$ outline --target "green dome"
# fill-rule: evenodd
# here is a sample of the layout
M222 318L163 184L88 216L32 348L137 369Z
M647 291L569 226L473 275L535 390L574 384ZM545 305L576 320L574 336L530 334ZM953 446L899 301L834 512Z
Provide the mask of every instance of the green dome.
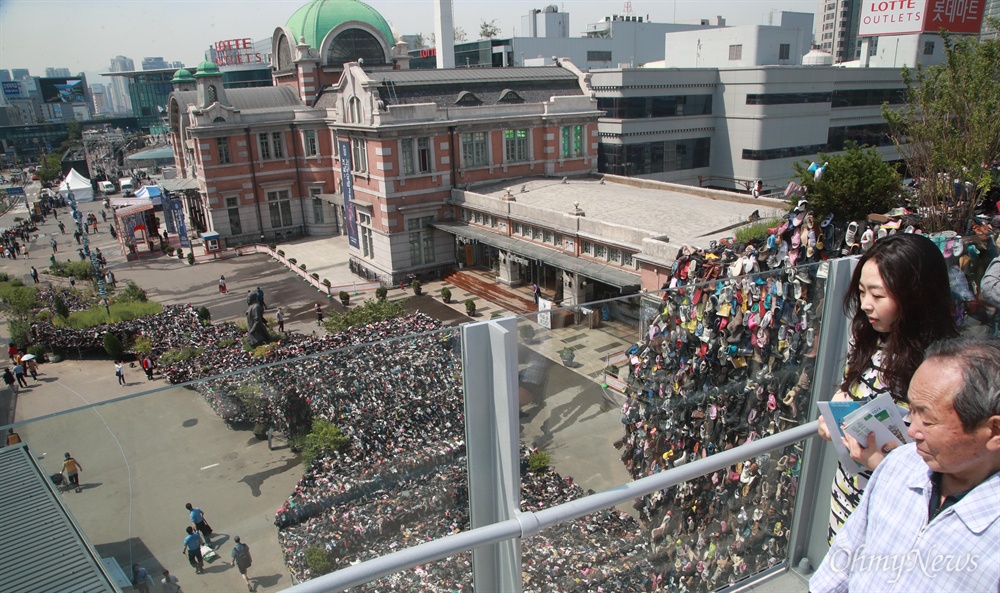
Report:
M208 59L200 63L194 76L196 78L211 76L221 76L221 72L216 64Z
M191 82L195 82L195 79L189 71L185 69L179 69L175 74L171 82L174 83Z
M318 49L324 38L329 32L344 23L354 21L365 23L380 33L390 48L395 42L391 29L386 21L378 11L363 2L356 0L314 0L298 9L287 21L286 26L294 35L292 46L298 44L300 37L304 37L307 44L311 47Z

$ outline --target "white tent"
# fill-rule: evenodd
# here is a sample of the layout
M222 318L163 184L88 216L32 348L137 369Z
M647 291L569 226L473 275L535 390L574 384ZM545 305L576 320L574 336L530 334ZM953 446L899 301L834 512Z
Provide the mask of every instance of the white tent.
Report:
M68 193L72 191L77 202L86 202L93 201L94 197L93 190L90 180L82 175L74 169L71 169L64 180L60 184L58 189L59 193L62 197L67 197Z

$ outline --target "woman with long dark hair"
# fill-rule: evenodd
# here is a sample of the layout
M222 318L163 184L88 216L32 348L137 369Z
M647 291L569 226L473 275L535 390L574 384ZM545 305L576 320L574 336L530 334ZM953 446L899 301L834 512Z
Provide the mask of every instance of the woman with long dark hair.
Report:
M905 233L888 236L876 242L860 259L852 277L850 289L844 299L844 311L851 320L851 344L847 357L847 366L842 384L832 400L858 400L871 399L888 392L898 404L906 405L910 379L923 359L924 351L933 341L958 336L952 313L952 302L946 261L937 246L925 236ZM871 473L885 456L874 447L866 447L847 437L852 457L869 470L852 476L839 464L833 485L829 534L830 542L858 504ZM831 440L829 429L821 417L819 432L824 439Z

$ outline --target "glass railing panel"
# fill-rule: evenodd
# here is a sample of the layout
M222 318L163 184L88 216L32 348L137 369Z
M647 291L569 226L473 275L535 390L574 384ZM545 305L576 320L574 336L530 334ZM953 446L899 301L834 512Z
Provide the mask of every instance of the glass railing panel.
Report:
M349 338L286 340L249 353L237 344L206 349L201 355L160 367L164 374L176 382L216 371L228 374L201 378L88 409L68 412L16 426L47 474L59 472L65 451L80 460L82 491L64 490L61 496L101 555L115 558L124 570L137 561L155 576L167 567L188 591L225 590L240 578L227 562L236 534L251 545L259 584L280 589L304 579L468 528L468 509L460 330L428 323L375 324ZM197 574L179 554L188 521L187 501L204 510L222 558L206 564L205 574ZM59 384L77 392L80 405L116 396L112 383L92 392L61 377ZM327 421L344 437L338 449L330 438L326 449L314 450L316 428ZM46 363L39 378L59 377L60 365ZM131 383L145 380L140 369L125 369ZM379 341L352 345L365 338Z
M954 311L955 320L962 334L973 335L990 334L1000 337L1000 320L997 316L995 305L990 303L990 296L983 291L984 277L991 264L1000 254L997 244L997 235L983 228L984 232L961 237L949 232L929 235L939 248L947 261L952 295L956 305ZM1000 303L995 295L993 303ZM987 279L988 286L992 283Z
M586 489L599 491L771 434L805 421L822 323L827 265L811 264L760 273L695 282L680 287L594 303L519 319L521 433L523 446L547 453L552 467Z
M706 592L740 585L759 574L785 564L801 465L802 443L797 443L745 460L692 481L681 483L639 500L629 512L612 509L548 528L523 542L524 591L648 591L652 590ZM529 477L529 482L544 484L551 505L580 496L556 473Z

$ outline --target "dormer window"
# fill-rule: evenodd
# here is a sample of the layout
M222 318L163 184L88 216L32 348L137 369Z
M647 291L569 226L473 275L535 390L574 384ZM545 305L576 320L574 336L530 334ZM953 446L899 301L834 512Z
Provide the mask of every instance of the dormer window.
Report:
M520 96L517 92L509 89L504 89L501 93L497 103L518 104L525 102L524 98Z
M484 103L472 93L467 91L462 91L458 96L458 97L454 104L458 106L478 106Z
M210 105L215 103L218 101L217 94L217 90L214 84L207 87L207 104Z

